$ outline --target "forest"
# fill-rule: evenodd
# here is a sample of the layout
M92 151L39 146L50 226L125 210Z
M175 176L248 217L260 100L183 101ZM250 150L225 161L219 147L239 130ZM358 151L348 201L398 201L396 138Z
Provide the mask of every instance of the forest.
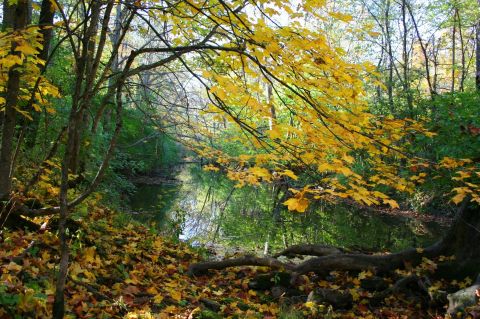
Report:
M480 318L480 0L3 0L1 13L0 46L0 318L179 318L192 319L245 318Z

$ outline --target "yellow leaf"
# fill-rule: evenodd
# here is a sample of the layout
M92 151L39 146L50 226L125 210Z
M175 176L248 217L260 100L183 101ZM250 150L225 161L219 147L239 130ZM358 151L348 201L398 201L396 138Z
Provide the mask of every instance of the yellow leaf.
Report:
M316 305L316 303L312 301L309 301L304 304L305 307L310 309L314 309Z
M153 295L157 295L158 293L157 289L153 286L149 287L146 291L148 293Z
M177 308L176 306L171 305L167 307L162 311L168 313L172 313L176 312Z
M343 160L350 164L354 162L355 159L351 156L347 155L346 154L343 158Z
M95 249L97 249L93 246L91 247L87 247L89 248L84 249L84 254L85 262L90 263L95 262Z
M11 271L18 272L21 270L22 270L22 266L19 265L14 262L10 262L6 267L6 269Z
M267 169L260 167L255 166L250 168L249 167L249 171L255 175L259 177L261 177L267 180L271 179L271 175L269 171Z
M280 173L282 175L288 176L289 177L295 180L299 179L298 178L293 171L287 169Z
M338 12L329 12L329 15L334 18L341 21L349 23L347 22L349 22L353 20L353 17L351 15L345 14Z
M33 55L38 53L38 50L26 44L22 44L22 45L16 47L15 50L15 51L20 52L26 55Z
M163 301L164 297L162 295L158 294L153 298L153 300L155 304L159 304Z
M182 295L180 291L176 290L171 290L170 292L170 296L177 302L178 302L182 299Z
M399 206L397 202L395 200L391 199L383 199L384 204L386 204L390 205L391 208L399 208Z
M271 139L276 139L281 137L281 132L277 129L279 128L272 128L272 130L270 130L269 129L268 134Z
M358 278L360 280L364 279L373 275L371 271L363 271L359 273Z
M293 197L284 202L283 204L287 206L289 211L295 211L303 213L307 209L309 202L308 204L308 200L302 197L299 198Z
M466 196L466 193L464 192L460 192L452 198L452 202L455 202L453 203L458 204L463 201L463 200Z

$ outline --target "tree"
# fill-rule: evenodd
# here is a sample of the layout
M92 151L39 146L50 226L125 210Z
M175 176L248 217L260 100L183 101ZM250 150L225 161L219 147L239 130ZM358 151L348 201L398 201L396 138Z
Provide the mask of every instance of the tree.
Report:
M19 99L20 89L21 67L23 63L23 57L22 52L17 49L21 46L18 40L12 39L11 48L2 48L10 51L6 58L17 58L15 62L7 68L7 74L6 93L4 98L4 105L1 148L0 151L0 199L4 199L9 196L11 189L11 175L13 152L13 141L17 112L17 104ZM28 11L28 1L25 0L12 4L5 2L4 7L4 13L3 30L11 29L14 35L20 35L27 25Z

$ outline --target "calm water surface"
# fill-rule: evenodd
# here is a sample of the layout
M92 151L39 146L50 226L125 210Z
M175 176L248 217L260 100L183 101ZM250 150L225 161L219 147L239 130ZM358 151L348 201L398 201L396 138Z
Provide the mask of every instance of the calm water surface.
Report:
M395 251L410 247L418 247L432 243L441 237L444 227L434 222L421 222L412 218L383 215L362 212L357 209L334 206L319 203L306 214L301 214L289 212L283 208L274 212L275 202L274 197L275 191L268 187L248 187L239 189L234 187L234 183L221 176L194 168L184 167L177 177L182 182L177 185L137 185L137 191L131 198L131 205L135 218L146 223L154 223L158 228L167 227L166 223L180 225L182 230L181 239L203 244L213 243L245 249L262 250L266 242L271 250L280 249L287 245L302 243L319 243L370 250L384 250Z

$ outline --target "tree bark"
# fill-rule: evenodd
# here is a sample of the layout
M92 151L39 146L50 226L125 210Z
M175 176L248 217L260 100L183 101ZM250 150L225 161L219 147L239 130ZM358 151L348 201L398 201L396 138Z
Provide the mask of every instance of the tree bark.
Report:
M43 61L47 61L49 56L50 49L53 36L53 28L52 28L55 12L55 8L51 0L43 0L41 4L41 9L38 23L40 27L40 33L42 37L41 43L43 46L38 56ZM27 122L26 123L25 145L28 150L35 146L36 138L41 116L41 112L31 112L32 120ZM42 73L46 67L46 64L40 67ZM32 94L32 98L29 107L34 101L34 94Z
M395 114L393 95L393 79L394 63L394 59L392 47L392 40L390 26L390 12L391 4L390 0L386 0L385 17L385 32L387 48L388 60L388 75L387 86L388 102L390 111L392 115Z
M456 54L456 21L458 10L456 7L454 10L453 20L452 33L452 57L451 82L451 90L450 88L451 93L453 93L455 89L455 74Z
M403 66L403 88L406 99L408 111L409 111L409 116L413 118L413 99L411 93L410 81L409 58L409 54L407 44L408 29L407 24L407 0L402 0L401 6L403 31L402 38L402 44Z
M475 80L476 88L477 92L480 92L480 18L478 22L477 20L476 29L476 36L475 40L476 46L475 45L476 65L476 73ZM480 8L480 0L477 0L478 5Z

